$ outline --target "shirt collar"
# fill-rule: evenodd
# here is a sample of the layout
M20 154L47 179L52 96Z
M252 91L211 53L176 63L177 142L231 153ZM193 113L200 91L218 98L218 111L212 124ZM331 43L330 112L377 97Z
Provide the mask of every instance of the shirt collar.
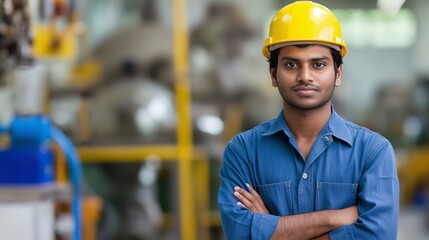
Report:
M263 136L270 135L274 134L280 131L284 131L288 136L290 135L286 133L290 131L289 130L285 122L283 115L283 109L275 119L274 118L271 125L266 132L262 134Z
M346 121L338 115L335 111L333 106L331 106L331 111L332 113L329 119L327 124L322 131L321 134L326 134L334 136L336 138L341 140L345 142L352 147L352 138L350 133L346 125ZM273 121L271 125L266 132L261 135L265 136L274 134L282 130L290 139L291 135L291 132L286 123L283 116L283 109Z
M346 125L346 121L337 114L334 109L332 105L331 107L332 113L330 118L328 121L327 125L329 132L330 130L331 135L345 142L349 145L352 146L352 138L350 133Z

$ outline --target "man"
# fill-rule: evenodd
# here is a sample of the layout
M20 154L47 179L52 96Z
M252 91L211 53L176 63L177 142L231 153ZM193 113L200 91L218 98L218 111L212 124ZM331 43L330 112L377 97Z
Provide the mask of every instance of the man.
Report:
M340 26L334 14L324 6L308 1L299 1L283 7L274 17L271 23L269 36L266 40L263 49L264 56L269 59L270 72L273 86L277 88L283 100L283 109L278 117L234 137L225 148L223 164L220 173L221 181L218 198L223 229L228 239L236 240L245 239L396 239L399 203L399 186L396 172L394 151L390 143L381 135L342 119L334 110L331 100L335 87L341 86L342 60L348 50L341 36Z

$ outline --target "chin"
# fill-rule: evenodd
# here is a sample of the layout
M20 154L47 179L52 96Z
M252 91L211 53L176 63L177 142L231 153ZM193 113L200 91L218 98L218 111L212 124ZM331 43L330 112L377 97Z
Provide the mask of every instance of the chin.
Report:
M316 110L321 109L319 110L326 108L326 107L330 108L330 101L328 100L329 101L315 102L300 103L296 102L286 102L286 106L287 106L290 108L299 109L297 110L306 111Z

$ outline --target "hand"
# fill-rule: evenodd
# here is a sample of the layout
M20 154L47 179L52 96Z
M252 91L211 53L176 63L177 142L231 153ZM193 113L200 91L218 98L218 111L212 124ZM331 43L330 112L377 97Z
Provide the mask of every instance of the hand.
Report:
M251 212L252 213L260 213L269 214L269 212L265 206L265 205L262 199L258 193L248 184L246 184L250 191L250 193L243 189L237 186L234 189L234 196L240 201L236 204L248 208Z

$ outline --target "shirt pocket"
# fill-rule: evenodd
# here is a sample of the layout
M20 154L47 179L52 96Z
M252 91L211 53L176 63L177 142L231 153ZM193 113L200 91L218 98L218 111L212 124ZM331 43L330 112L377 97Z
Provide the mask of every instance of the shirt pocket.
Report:
M284 181L286 182L281 182L262 185L256 185L257 190L270 214L280 216L285 216L293 214L292 207L292 202L291 181Z
M357 201L356 199L357 195L357 190L358 184L346 183L322 182L317 182L316 205L316 210L340 209L345 208L356 205Z

